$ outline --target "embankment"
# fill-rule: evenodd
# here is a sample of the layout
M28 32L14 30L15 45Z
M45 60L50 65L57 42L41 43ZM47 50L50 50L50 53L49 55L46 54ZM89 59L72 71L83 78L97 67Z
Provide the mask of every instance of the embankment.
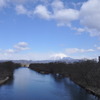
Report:
M20 67L20 64L14 63L10 61L6 62L0 63L0 85L4 83L8 80L13 77L14 70L19 67Z

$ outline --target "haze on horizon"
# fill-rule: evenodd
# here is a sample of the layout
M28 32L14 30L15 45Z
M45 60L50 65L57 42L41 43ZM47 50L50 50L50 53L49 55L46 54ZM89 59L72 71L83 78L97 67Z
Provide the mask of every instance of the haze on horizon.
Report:
M29 60L42 60L57 59L65 57L78 58L95 58L99 56L100 52L100 0L47 0L0 0L0 60L18 60L22 59Z

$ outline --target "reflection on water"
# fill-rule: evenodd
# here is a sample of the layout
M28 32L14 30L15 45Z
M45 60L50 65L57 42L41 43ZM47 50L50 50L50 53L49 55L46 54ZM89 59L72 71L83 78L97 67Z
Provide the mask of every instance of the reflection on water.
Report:
M35 72L27 68L20 68L16 70L14 75L14 79L12 79L7 83L4 85L0 86L0 100L97 100L97 98L95 98L95 96L89 94L84 90L78 86L76 85L71 81L67 78L62 78L56 75L43 75Z

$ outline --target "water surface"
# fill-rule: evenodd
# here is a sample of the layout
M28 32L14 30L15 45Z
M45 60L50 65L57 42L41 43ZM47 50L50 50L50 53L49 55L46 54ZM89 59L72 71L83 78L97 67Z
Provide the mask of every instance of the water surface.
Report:
M4 85L0 86L0 100L99 100L94 96L92 95L87 93L86 91L75 84L67 78L61 79L59 77L51 75L43 75L36 72L30 69L26 68L18 68L20 69L16 69L14 73L14 79L9 81L9 82Z

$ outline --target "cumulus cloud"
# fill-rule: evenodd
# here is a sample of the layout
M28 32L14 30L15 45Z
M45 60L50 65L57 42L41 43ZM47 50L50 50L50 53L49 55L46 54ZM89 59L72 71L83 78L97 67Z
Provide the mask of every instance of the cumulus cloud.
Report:
M0 8L3 8L7 6L7 4L8 0L0 0Z
M64 3L62 1L58 0L54 0L51 5L54 11L55 11L59 10L64 9Z
M53 15L52 13L53 19L55 19L57 21L57 25L60 26L68 25L69 26L70 25L72 21L77 20L79 16L79 11L71 8L66 8L64 4L65 3L60 0L54 0L51 5L53 10Z
M86 27L86 31L88 31L89 32L91 36L96 36L100 35L100 0L88 0L87 2L83 3L83 4L80 11L80 20L81 24L82 24Z
M65 7L63 2L60 0L55 0L50 4L52 5L48 5L51 7L45 6L47 5L40 4L35 7L34 10L29 10L25 8L25 7L21 5L17 5L16 8L17 13L19 14L23 14L32 16L35 15L33 16L38 16L40 18L46 19L46 20L50 19L55 20L57 21L57 25L60 26L68 25L72 23L71 22L78 19L79 15L79 11L74 9L68 8ZM50 11L49 7L50 8L52 9Z
M85 49L73 48L68 48L64 51L68 54L81 53L90 52L94 52L94 50L92 49Z
M19 42L18 44L14 45L14 47L17 51L21 51L29 49L28 44L29 43L23 42Z
M46 6L40 5L39 5L35 8L34 13L34 14L41 18L46 19L50 19L51 17L51 12L47 10Z
M52 16L51 18L49 14L51 12L47 13L46 13L49 17L46 18L50 18L53 19L57 21L57 25L60 26L68 25L71 24L72 21L79 20L80 22L80 24L84 25L84 28L75 28L73 29L80 33L84 32L88 32L90 35L91 36L100 36L100 7L99 3L100 5L100 0L89 0L84 3L80 4L82 5L80 8L80 10L73 9L71 8L67 8L65 7L63 2L60 0L54 0L51 5L52 7L53 13L52 11ZM42 16L46 14L41 13L43 14ZM46 11L48 11L47 9Z
M15 53L15 50L13 49L9 49L5 50L5 52L6 53L10 54Z
M17 5L15 9L16 9L17 14L24 14L29 15L29 13L26 8L22 5Z
M72 23L71 22L78 19L78 15L79 15L78 11L73 9L62 9L57 11L56 11L53 16L54 19L57 20L58 27L59 26L69 25L68 26Z
M66 8L65 2L64 2L61 0L0 0L0 8L6 7L8 5L15 7L15 9L17 13L17 14L21 14L29 16L34 16L48 20L54 20L56 21L58 26L66 26L80 33L87 32L91 35L89 36L100 36L100 8L99 3L100 5L100 0L89 0L85 2L80 3L82 2L76 3L78 4L73 3L74 6L76 6L80 7L79 9L75 9L75 7L69 7L71 6L67 7ZM75 28L77 27L73 26L73 21L79 21L80 23L79 27ZM34 7L33 5L33 9L31 5L31 9L28 9L29 4L33 3ZM70 27L71 25L71 23L74 28ZM80 26L81 24L83 27L82 29ZM35 5L34 3L35 1ZM36 3L37 2L39 3Z
M97 50L100 50L100 47L97 47Z
M11 57L12 54L21 53L19 52L24 51L30 49L28 46L28 43L24 42L20 42L16 44L13 46L13 48L8 49L4 50L0 50L0 52L4 55L10 55Z
M60 0L53 0L55 1L51 4L53 5L52 7L54 10L54 15L53 15L55 19L56 20L57 20L58 25L62 26L67 24L71 24L72 21L79 20L81 25L83 25L84 28L79 27L77 28L73 27L75 28L69 27L72 29L80 33L84 32L88 32L90 35L91 36L100 36L100 7L99 3L100 5L100 0L89 0L81 4L80 9L80 10L73 9L71 8L67 8L65 7L63 2Z
M100 50L100 46L96 45L94 45L94 46L96 50Z
M54 0L51 5L51 7L52 11L48 10L48 8L47 7L43 5L39 5L35 8L34 13L34 14L39 16L40 17L44 19L49 19L56 20L57 21L57 25L59 26L68 25L73 21L78 19L79 15L79 14L78 10L73 9L69 8L67 8L65 7L63 2L59 0Z
M76 31L77 33L78 34L82 34L80 33L86 32L85 28L78 27L80 28L76 27L70 26L71 29Z
M20 42L16 44L12 47L14 48L3 50L1 48L0 53L0 59L5 60L23 60L21 59L26 60L57 60L61 59L65 57L70 57L75 58L76 57L77 59L77 56L74 57L74 54L81 53L83 55L84 55L83 59L85 56L84 53L90 52L94 52L98 50L100 50L100 47L97 48L96 46L96 49L86 49L72 48L68 48L64 50L66 51L55 53L50 52L46 53L38 53L34 52L28 53L21 53L22 51L30 49L29 48L29 47L28 43L24 42Z

